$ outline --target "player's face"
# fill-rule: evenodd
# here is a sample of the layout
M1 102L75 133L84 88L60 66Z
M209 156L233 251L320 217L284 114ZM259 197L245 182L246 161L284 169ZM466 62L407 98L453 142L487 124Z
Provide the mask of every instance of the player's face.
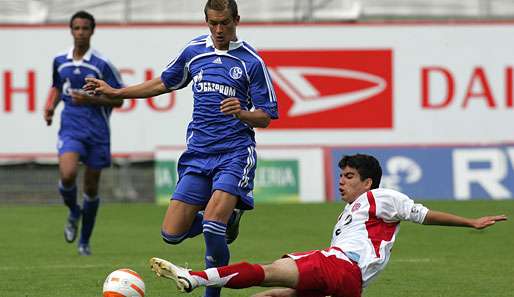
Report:
M230 42L237 40L236 33L236 27L239 22L239 16L234 19L231 14L230 10L226 9L222 11L208 9L206 18L212 37L215 48L221 50L228 50Z
M361 181L361 176L357 170L346 165L346 167L342 169L339 181L339 190L341 194L342 199L348 203L351 203L355 200L362 194L370 190L372 183L371 177Z
M76 18L72 21L71 32L74 39L74 43L76 47L84 47L84 46L88 47L90 43L90 39L93 33L92 25L90 20L82 18Z

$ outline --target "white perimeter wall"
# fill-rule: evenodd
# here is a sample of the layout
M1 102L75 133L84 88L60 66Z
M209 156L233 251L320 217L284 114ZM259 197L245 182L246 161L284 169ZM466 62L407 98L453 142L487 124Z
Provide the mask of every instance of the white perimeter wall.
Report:
M391 52L391 80L383 80L391 90L391 126L382 128L350 128L340 127L325 129L309 127L301 129L268 129L258 131L258 143L269 145L352 145L385 144L389 145L420 144L464 144L508 142L513 140L512 68L514 64L514 23L508 24L465 24L451 25L429 24L375 25L252 25L239 27L239 35L261 51L285 50L289 51L364 50L386 50ZM49 128L44 123L42 115L51 79L51 63L54 55L68 48L73 41L66 26L42 27L0 27L0 154L54 153L59 121ZM149 70L157 75L186 42L195 36L206 33L205 26L163 26L135 26L131 27L99 26L93 38L93 46L112 60L117 67L123 70L125 83L130 84L141 82ZM173 107L167 109L169 94L155 102L164 112L155 111L144 101L139 101L131 111L114 113L112 117L113 153L126 152L151 152L159 145L183 145L185 128L190 118L192 103L189 89L177 92ZM285 76L283 80L296 84L298 92L320 91L328 85L301 85L304 81ZM28 106L28 74L31 70L35 76L35 108L31 111ZM19 91L13 93L11 110L7 110L8 76L12 78L12 87ZM362 121L372 121L367 111L357 110L350 114ZM422 105L424 91L429 101L429 106ZM321 111L331 117L336 113L326 108ZM429 73L424 85L422 78L423 69ZM283 120L292 121L294 116L284 115Z

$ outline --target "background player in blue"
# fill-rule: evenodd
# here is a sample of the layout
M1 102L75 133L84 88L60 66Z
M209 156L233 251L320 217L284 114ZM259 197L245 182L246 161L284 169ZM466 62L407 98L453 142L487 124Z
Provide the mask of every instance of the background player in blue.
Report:
M109 118L113 107L121 106L122 100L111 100L107 98L98 96L86 96L83 92L82 88L86 82L85 77L93 77L102 79L117 87L121 87L122 83L117 70L112 66L108 60L90 47L90 39L94 32L95 24L94 16L86 12L80 11L71 16L70 25L71 33L74 40L74 46L66 53L58 55L54 58L53 65L52 99L46 108L44 117L48 125L51 125L55 109L60 101L64 101L64 108L61 114L61 123L58 138L59 169L60 173L59 190L65 204L70 210L65 226L64 233L65 240L70 243L76 239L80 217L82 217L82 224L78 250L80 255L90 255L89 241L94 225L99 203L98 188L102 168L109 167L111 163ZM84 176L83 195L83 207L78 206L76 181L79 159L86 165Z
M180 158L178 166L179 180L162 224L162 237L167 243L177 244L187 238L193 237L203 232L206 245L205 263L207 267L223 266L230 260L227 239L234 240L234 234L227 235L227 228L237 224L235 209L252 209L254 205L252 192L256 161L254 127L264 128L268 126L271 120L278 118L276 97L269 74L263 61L252 47L236 37L236 27L240 21L235 0L208 0L203 11L211 34L198 37L189 42L158 78L136 85L120 89L113 88L101 80L89 79L86 88L113 98L146 98L182 88L191 83L194 96L193 120L189 123L186 136L187 149ZM205 296L219 296L220 288L207 288ZM198 212L205 208L203 216Z

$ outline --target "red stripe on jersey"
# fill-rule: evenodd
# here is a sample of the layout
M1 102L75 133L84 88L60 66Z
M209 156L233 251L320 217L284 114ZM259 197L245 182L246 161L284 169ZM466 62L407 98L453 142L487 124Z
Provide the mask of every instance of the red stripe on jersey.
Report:
M380 246L382 241L391 241L396 229L396 227L400 222L388 223L384 222L384 221L376 216L376 204L375 199L372 192L368 190L367 194L367 198L370 206L369 209L369 216L368 221L365 222L366 228L368 233L368 237L372 243L377 257L380 257Z

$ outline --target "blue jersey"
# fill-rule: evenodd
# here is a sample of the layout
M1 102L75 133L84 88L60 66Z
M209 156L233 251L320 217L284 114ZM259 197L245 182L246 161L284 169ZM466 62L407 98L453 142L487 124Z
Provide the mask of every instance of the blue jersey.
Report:
M263 61L253 48L243 41L230 42L229 51L223 51L215 49L210 35L203 35L192 40L166 68L161 75L161 80L169 90L175 90L185 87L192 81L192 89L194 96L194 104L192 120L188 126L186 138L188 149L206 153L215 153L232 151L250 146L255 146L255 140L253 128L233 116L223 114L220 110L220 104L222 100L231 97L239 98L243 110L261 109L273 119L278 118L276 97L270 76Z
M52 86L61 91L61 98L64 103L64 108L61 114L61 126L59 132L59 137L72 137L84 141L95 143L110 143L110 136L109 119L112 111L112 107L106 106L82 105L72 103L71 90L81 90L85 82L85 77L92 77L104 80L110 85L115 88L122 88L122 83L119 73L107 59L91 48L87 51L82 60L78 61L73 61L73 47L69 52L58 55L54 58L53 65L53 81Z

